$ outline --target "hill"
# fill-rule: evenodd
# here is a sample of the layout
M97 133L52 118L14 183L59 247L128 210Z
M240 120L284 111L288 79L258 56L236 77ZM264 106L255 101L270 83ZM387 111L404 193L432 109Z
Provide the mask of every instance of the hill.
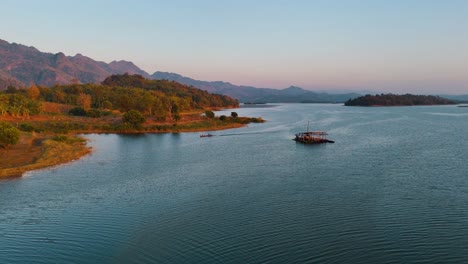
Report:
M172 81L162 80L149 80L139 75L122 74L124 75L113 75L107 78L100 84L72 84L49 87L42 87L32 86L26 89L17 89L11 88L6 91L0 91L0 118L7 120L15 120L17 127L19 122L31 120L35 122L34 127L39 128L39 131L51 131L55 132L80 130L86 132L94 131L101 132L111 132L128 130L118 118L131 111L136 111L149 120L145 131L152 131L150 127L154 122L165 125L180 121L186 122L199 121L208 121L200 114L211 109L240 107L238 101L225 95L211 94L205 91ZM238 123L246 120L230 120ZM59 120L67 120L64 122L55 122ZM211 124L204 123L205 128ZM71 117L81 117L75 120Z
M55 54L42 52L32 47L0 40L0 90L5 90L8 86L19 87L28 87L32 84L49 87L56 85L96 83L100 83L110 75L127 73L140 75L146 78L174 81L191 86L213 93L227 95L243 102L289 102L293 103L302 102L342 102L360 95L355 93L343 94L332 94L308 91L301 88L292 86L282 90L267 88L258 88L250 86L240 86L221 81L210 82L197 80L174 73L162 72L158 71L151 75L129 61L115 61L108 63L97 61L83 55L67 56L60 52Z
M171 80L196 87L213 93L224 94L235 98L243 102L258 102L281 103L318 103L325 102L329 103L342 102L360 96L360 94L354 93L336 94L322 93L306 90L299 87L292 86L281 90L269 88L258 88L250 86L240 86L232 84L228 82L216 81L210 82L197 80L174 73L164 72L158 71L151 75L152 79L167 80Z
M407 94L403 95L387 94L378 94L376 95L367 95L352 99L345 102L345 106L402 106L425 105L441 105L456 104L455 101L444 98L438 96L424 95L417 95Z
M5 90L8 86L25 87L34 84L42 86L52 86L58 84L85 83L99 83L112 74L130 73L131 74L139 74L145 77L150 77L147 73L143 71L131 62L125 61L114 61L108 64L104 62L96 61L88 57L78 54L74 56L67 56L60 52L56 54L42 52L33 47L23 45L0 40L0 90Z

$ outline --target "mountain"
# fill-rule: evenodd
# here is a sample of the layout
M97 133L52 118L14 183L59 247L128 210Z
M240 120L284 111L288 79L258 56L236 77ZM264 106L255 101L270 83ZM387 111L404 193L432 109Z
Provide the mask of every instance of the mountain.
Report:
M44 86L52 86L58 84L81 83L99 83L112 74L118 74L125 73L141 75L146 78L149 78L149 74L140 69L131 62L125 61L114 61L108 64L104 62L96 61L88 57L78 54L74 56L67 56L60 52L56 54L42 52L33 47L23 45L0 40L0 89L5 89L10 85L18 87L28 86L34 84Z
M49 87L59 84L82 83L100 83L106 78L111 75L127 73L132 74L137 74L149 79L166 80L176 81L188 85L213 93L231 96L243 102L329 102L343 102L360 95L356 93L332 94L321 92L315 92L292 86L282 90L267 88L258 88L250 86L238 86L228 82L216 81L212 82L197 80L174 73L162 72L158 71L151 75L141 69L131 62L122 60L109 63L98 61L80 54L73 56L67 56L61 52L55 54L42 52L32 47L0 40L0 90L4 90L9 86L26 87L32 84Z
M240 86L232 84L228 82L216 81L211 82L192 79L175 73L163 72L158 71L150 76L154 79L162 79L174 81L193 86L209 92L227 95L238 99L242 102L262 102L279 103L277 102L292 103L303 102L307 103L330 102L344 102L352 98L360 96L360 94L355 93L333 94L319 92L315 92L303 89L299 87L292 86L281 90L268 88L258 88L250 86Z

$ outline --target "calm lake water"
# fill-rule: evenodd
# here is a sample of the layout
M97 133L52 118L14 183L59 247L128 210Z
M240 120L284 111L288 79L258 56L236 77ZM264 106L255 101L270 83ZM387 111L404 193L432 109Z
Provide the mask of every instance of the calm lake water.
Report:
M218 136L200 139L199 133L148 135L88 135L94 154L72 163L49 169L28 173L24 178L0 181L0 263L468 263L468 109L451 106L375 108L355 108L325 104L285 104L270 108L245 108L233 110L244 116L261 116L269 121L263 124L252 124L245 128L212 132ZM311 129L327 131L336 143L323 145L302 145L291 140L295 133L305 130L309 120Z

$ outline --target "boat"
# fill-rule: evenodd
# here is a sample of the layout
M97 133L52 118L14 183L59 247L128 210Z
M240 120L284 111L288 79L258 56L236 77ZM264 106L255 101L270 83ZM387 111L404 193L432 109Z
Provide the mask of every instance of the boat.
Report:
M312 144L331 143L335 143L335 141L327 139L326 136L329 135L325 132L321 131L306 131L308 132L303 132L295 134L295 138L292 140L294 140L301 143L308 144Z
M295 134L295 138L293 139L294 141L306 144L312 144L331 143L335 143L335 141L327 139L326 136L328 135L326 132L322 131L309 131L309 124L308 122L306 132L303 132Z
M200 136L201 138L204 137L211 137L215 135L208 133L205 134L201 134Z

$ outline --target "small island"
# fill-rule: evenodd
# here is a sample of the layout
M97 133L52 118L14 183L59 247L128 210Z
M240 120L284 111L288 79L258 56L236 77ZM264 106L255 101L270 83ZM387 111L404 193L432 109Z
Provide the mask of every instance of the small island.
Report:
M344 105L347 106L374 106L372 107L381 106L411 106L434 105L450 105L457 104L457 102L452 100L447 99L439 96L425 95L417 95L407 94L403 95L389 94L383 94L371 95L367 95L348 100Z
M194 87L167 80L149 80L139 75L122 74L109 76L100 84L83 84L57 85L53 87L38 87L34 85L24 89L8 87L6 91L0 91L0 178L5 177L21 176L24 172L75 160L91 151L86 142L79 134L94 133L168 133L209 131L241 127L247 124L265 122L261 117L240 117L235 111L228 115L216 116L213 111L230 108L239 108L239 101L224 95L212 94Z

